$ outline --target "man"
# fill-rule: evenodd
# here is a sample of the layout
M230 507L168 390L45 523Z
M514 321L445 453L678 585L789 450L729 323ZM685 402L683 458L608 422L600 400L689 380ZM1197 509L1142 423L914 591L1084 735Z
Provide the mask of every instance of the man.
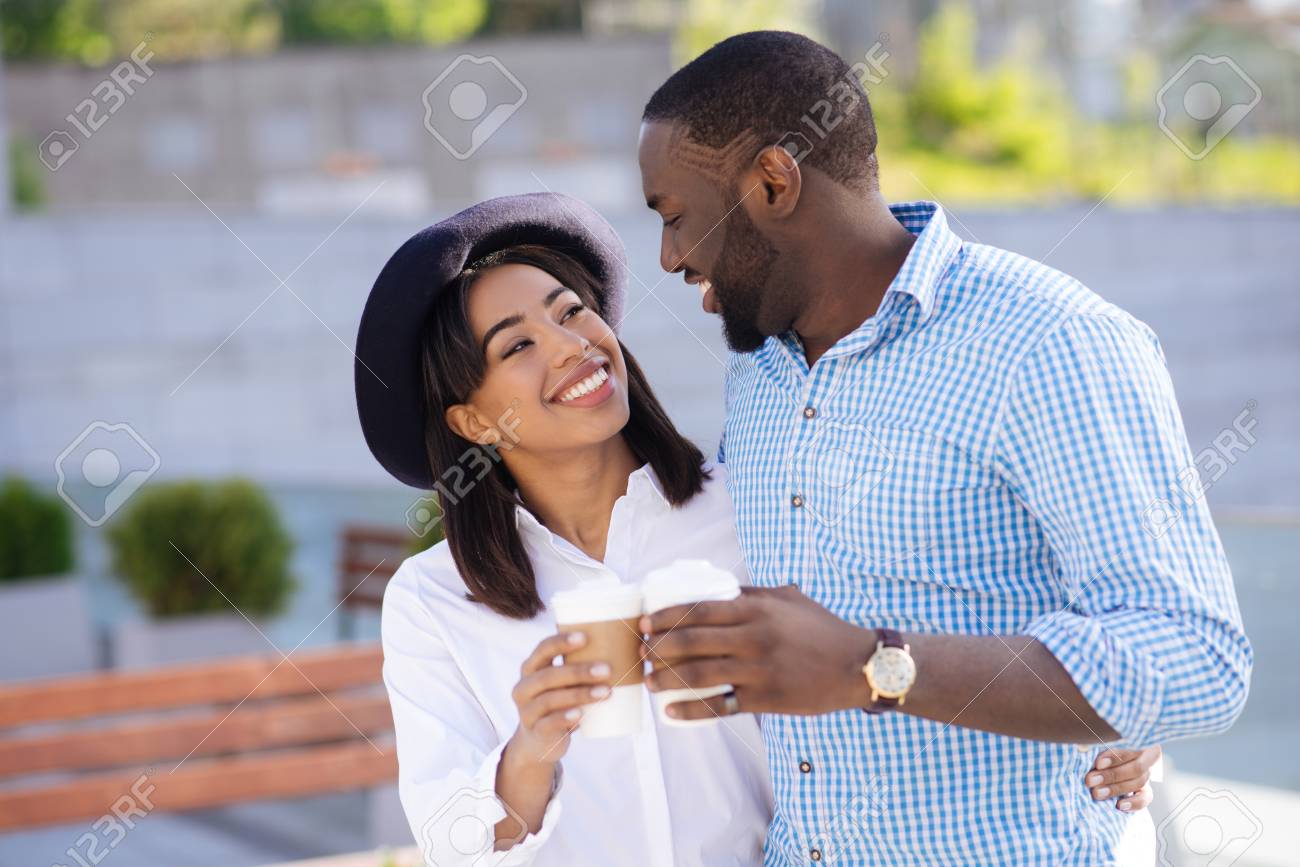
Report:
M877 188L875 123L856 71L827 48L795 34L758 31L721 42L667 79L644 108L639 157L647 203L663 217L662 264L703 289L704 308L720 314L730 348L722 451L754 590L734 602L671 608L643 620L652 653L672 664L650 678L651 690L732 684L732 694L674 706L682 719L746 711L761 712L778 805L767 842L767 864L831 862L882 864L1113 864L1127 817L1077 785L1105 743L1139 746L1225 730L1244 707L1252 661L1224 554L1203 500L1186 509L1171 526L1149 524L1151 504L1176 492L1192 459L1158 342L1147 327L1067 276L1012 253L959 240L933 202L886 206Z

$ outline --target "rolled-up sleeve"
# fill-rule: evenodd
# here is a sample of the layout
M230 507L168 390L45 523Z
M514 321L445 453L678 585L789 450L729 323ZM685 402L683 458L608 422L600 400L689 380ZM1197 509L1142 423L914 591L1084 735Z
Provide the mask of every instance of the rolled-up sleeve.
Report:
M1043 644L1061 663L1092 707L1128 744L1143 747L1184 737L1217 733L1228 728L1244 708L1254 658L1243 629L1230 570L1204 498L1162 354L1154 335L1141 323L1117 311L1113 314L1072 315L1043 337L1021 361L1005 405L996 446L999 470L1051 544L1051 576L1064 602L1060 610L1034 618L1023 631Z
M443 867L491 865L513 867L532 864L560 818L559 774L540 828L521 837L510 849L492 853L493 826L507 815L507 809L495 792L497 767L506 742L497 734L451 654L410 577L399 572L387 586L382 611L383 677L392 708L399 766L399 794L407 820L427 863Z

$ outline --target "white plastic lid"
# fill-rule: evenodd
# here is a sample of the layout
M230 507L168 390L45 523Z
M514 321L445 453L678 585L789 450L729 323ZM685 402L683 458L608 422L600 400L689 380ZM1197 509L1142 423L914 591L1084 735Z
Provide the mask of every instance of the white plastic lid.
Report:
M734 574L703 559L679 559L670 565L650 572L642 582L646 613L675 605L704 601L723 601L733 599L740 595L740 585Z
M572 589L558 592L551 597L549 605L559 625L574 624L635 617L642 613L642 593L640 587L615 581L600 581L581 585Z

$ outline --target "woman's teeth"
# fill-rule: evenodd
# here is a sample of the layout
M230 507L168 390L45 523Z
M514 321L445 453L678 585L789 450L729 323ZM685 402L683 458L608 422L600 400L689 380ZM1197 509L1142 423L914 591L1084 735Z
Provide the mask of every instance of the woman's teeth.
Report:
M608 372L602 367L596 373L573 386L558 399L562 402L568 402L597 389L608 379Z

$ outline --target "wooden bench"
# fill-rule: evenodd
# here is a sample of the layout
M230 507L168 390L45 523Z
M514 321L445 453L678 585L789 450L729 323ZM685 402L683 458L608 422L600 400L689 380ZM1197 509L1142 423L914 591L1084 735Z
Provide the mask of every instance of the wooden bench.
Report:
M343 615L340 619L341 638L352 638L354 633L353 616L360 611L378 611L382 606L383 595L388 582L403 562L412 552L412 534L404 528L348 525L343 528L339 570L338 599Z
M127 673L107 673L0 685L0 832L91 820L116 812L125 800L138 816L143 813L138 801L143 795L149 810L186 811L265 799L303 797L390 785L396 780L397 761L392 741L392 717L381 679L382 653L376 644L342 646L284 656L253 657Z

